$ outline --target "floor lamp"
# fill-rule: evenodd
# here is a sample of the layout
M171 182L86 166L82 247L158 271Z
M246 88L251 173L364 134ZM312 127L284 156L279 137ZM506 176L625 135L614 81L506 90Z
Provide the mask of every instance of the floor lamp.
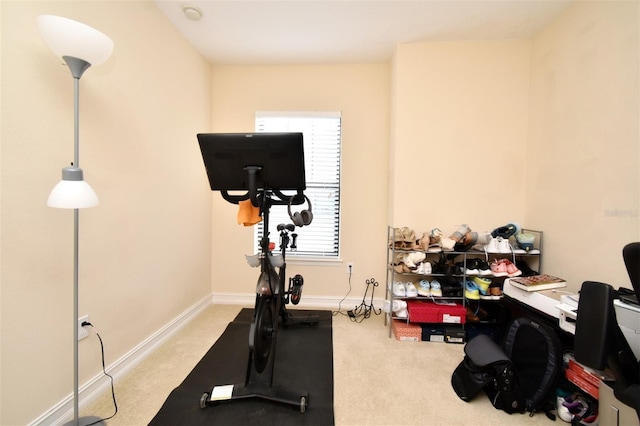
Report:
M79 385L78 360L78 251L79 209L96 206L99 202L97 195L88 183L84 182L83 173L79 161L79 81L83 73L92 65L100 64L109 58L113 49L113 41L107 36L91 27L64 17L48 15L42 15L37 18L38 28L46 44L67 63L74 80L74 160L70 167L62 168L62 179L53 189L48 198L47 203L49 207L74 209L74 302L73 324L74 336L74 415L73 424L79 425L78 392ZM92 417L87 423L96 422Z

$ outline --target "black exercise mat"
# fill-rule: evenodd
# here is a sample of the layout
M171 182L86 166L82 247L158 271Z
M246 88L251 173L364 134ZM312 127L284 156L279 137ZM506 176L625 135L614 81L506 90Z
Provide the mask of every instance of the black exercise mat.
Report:
M240 383L244 383L249 356L248 339L253 310L244 308L228 326L220 337L179 386L173 390L155 417L151 420L150 425L330 425L334 425L333 397L332 315L330 311L291 310L293 316L317 315L320 321L317 326L295 325L278 328L273 384L309 393L308 405L304 414L300 412L299 407L257 398L242 399L223 401L205 409L200 408L200 398L204 392L210 392L214 386Z

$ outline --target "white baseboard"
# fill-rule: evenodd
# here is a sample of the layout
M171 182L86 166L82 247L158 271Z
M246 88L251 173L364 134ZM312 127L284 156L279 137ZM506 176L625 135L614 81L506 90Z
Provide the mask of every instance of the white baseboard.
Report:
M320 296L307 295L303 295L298 305L286 305L290 308L298 308L302 309L311 308L322 308L330 310L337 310L346 311L354 309L362 304L364 300L352 297L344 298ZM212 293L213 304L221 304L234 305L253 306L255 302L255 293ZM384 299L374 298L373 302L375 309L382 308ZM366 303L372 303L368 299Z
M190 307L159 330L154 333L112 364L106 367L106 371L117 381L146 358L167 340L179 331L202 311L212 303L212 296L208 295ZM71 394L33 421L28 425L59 425L73 419L73 394ZM110 388L110 380L101 373L81 385L78 392L79 398L79 407L83 407L91 403Z

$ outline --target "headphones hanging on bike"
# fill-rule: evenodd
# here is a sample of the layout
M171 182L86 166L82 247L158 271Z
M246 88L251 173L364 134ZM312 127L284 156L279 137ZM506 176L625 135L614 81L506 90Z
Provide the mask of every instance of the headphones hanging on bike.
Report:
M288 213L294 225L301 227L307 225L311 223L313 218L312 207L311 203L309 199L306 195L302 194L305 200L308 205L308 209L293 213L293 215L291 211L291 206L292 202L298 195L291 196L288 206Z

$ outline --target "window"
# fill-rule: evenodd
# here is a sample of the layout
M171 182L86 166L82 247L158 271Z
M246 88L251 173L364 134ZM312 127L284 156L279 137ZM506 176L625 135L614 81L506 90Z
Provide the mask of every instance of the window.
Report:
M339 253L341 142L341 112L256 112L256 132L303 132L306 186L305 194L311 202L313 220L311 226L297 227L295 231L298 235L296 251L287 250L288 258L313 258L338 259ZM270 211L269 222L269 240L279 245L279 235L276 228L279 223L291 223L286 206L273 206ZM263 222L255 226L254 245L256 253L259 249L259 241L262 235ZM292 213L309 207L305 204L292 206Z

